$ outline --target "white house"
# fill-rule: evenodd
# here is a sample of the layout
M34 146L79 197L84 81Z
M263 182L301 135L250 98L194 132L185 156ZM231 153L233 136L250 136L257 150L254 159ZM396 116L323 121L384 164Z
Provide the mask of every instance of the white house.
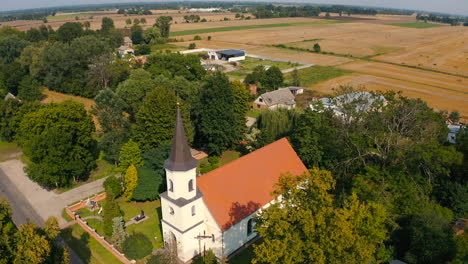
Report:
M295 108L296 103L294 94L292 92L289 88L280 88L280 89L265 93L261 95L255 100L253 104L253 108L259 110L270 108L268 109L285 108L290 109Z
M120 57L125 57L127 55L134 55L134 49L128 46L125 46L123 45L118 48L118 52Z
M287 140L284 138L199 177L196 177L197 162L190 154L190 149L185 134L181 116L178 109L174 138L170 155L165 163L168 191L161 194L162 223L163 237L166 244L177 244L177 253L180 260L186 262L206 250L211 249L218 258L227 257L239 248L253 240L257 235L254 230L254 223L252 217L262 208L268 207L275 199L271 194L281 174L288 173L299 175L308 171Z
M208 51L208 55L210 59L215 60L223 60L231 62L245 60L245 52L244 50L230 49L227 49L223 50L212 50Z
M460 129L464 129L465 127L461 125L448 124L447 126L449 129L448 135L447 137L447 141L450 143L455 144L456 142L456 140L457 134Z

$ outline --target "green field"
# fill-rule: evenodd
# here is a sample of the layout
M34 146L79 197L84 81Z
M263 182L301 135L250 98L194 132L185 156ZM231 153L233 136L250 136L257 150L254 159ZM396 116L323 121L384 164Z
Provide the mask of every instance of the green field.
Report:
M281 70L283 70L295 67L301 66L301 64L289 62L280 61L276 61L264 59L260 59L251 57L246 57L246 60L240 62L241 64L240 66L236 66L237 70L229 72L226 73L228 77L231 77L239 80L245 78L247 74L251 73L255 67L259 65L268 66L275 66L279 68Z
M350 21L313 21L315 22L292 23L286 23L268 24L258 25L236 26L228 27L210 28L204 29L188 30L172 32L171 31L170 36L174 37L188 35L208 33L231 31L244 30L261 28L284 27L298 26L307 25L318 25L329 24L346 23Z
M308 87L317 83L352 73L352 71L337 68L329 66L313 66L303 69L299 70L299 73L301 82L301 86ZM285 74L285 81L290 83L292 79L290 73Z
M48 20L59 19L65 19L79 17L88 17L93 15L85 14L67 14L69 15L48 16L47 18Z
M79 226L80 225L75 224L68 228L61 230L61 236L67 243L79 256L84 263L89 264L120 264L121 262L113 255L108 251L92 237Z
M424 28L441 27L446 25L430 23L418 22L414 22L416 23L399 23L387 24L390 25L403 27L416 28Z

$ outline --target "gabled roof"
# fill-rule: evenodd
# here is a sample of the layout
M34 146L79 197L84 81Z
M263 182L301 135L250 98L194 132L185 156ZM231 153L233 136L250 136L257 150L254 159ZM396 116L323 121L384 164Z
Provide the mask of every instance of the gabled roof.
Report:
M132 42L131 38L127 36L125 37L124 38L124 42Z
M179 107L178 106L177 111L175 130L171 150L169 157L165 162L164 165L165 168L172 171L186 171L197 167L197 160L192 157L188 143L185 133L181 115Z
M294 96L291 91L287 88L284 88L280 89L262 94L261 96L263 100L267 106L271 106L279 104L284 104L291 105L295 104Z
M235 224L271 201L275 198L272 194L275 185L282 174L289 173L293 175L299 175L308 171L286 138L283 138L221 167L203 175L197 179L197 185L203 194L203 198L209 210L222 230L226 230Z

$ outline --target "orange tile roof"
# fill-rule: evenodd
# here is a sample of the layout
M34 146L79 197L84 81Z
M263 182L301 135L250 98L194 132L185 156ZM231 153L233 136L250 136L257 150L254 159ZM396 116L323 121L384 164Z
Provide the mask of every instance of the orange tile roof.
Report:
M272 194L274 190L274 185L278 182L280 175L287 173L294 175L299 175L307 171L307 169L295 152L286 138L283 138L206 174L200 176L197 180L197 184L203 195L203 198L209 210L221 228L225 230L238 222L268 203L275 198Z

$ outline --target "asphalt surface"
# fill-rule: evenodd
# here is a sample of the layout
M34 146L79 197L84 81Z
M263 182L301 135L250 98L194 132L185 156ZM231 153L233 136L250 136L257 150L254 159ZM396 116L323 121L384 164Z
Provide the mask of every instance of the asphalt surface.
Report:
M19 225L25 224L29 221L39 226L43 227L45 222L37 213L33 208L21 191L15 186L5 174L1 168L0 171L0 197L1 197L9 201L9 204L12 211L12 219L16 226L21 226ZM70 252L70 264L84 264L77 254L69 247L61 237L58 237L57 243L60 245L64 245L68 247Z

